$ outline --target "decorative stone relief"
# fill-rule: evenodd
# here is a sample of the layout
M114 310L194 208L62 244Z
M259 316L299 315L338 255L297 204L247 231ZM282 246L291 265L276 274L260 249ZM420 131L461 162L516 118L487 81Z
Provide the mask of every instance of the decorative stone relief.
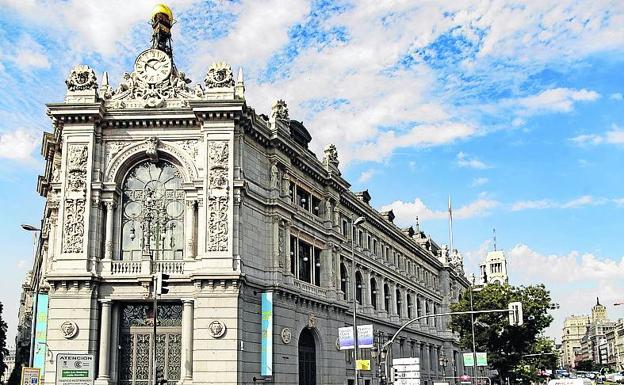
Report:
M218 338L223 337L226 331L226 326L223 322L216 320L210 323L208 328L212 337L214 338Z
M68 91L82 91L92 89L97 89L98 87L96 76L94 71L89 66L83 65L78 65L73 68L65 82L67 86Z
M286 258L285 251L285 231L284 227L282 223L279 224L278 235L278 245L279 267L282 268L285 266L285 256Z
M159 156L158 158L158 153L159 139L155 137L151 137L146 140L147 147L145 152L151 162L155 163L158 162Z
M283 197L288 197L290 194L289 187L290 189L290 177L288 172L289 171L285 170L282 176L281 195Z
M118 88L106 95L114 108L139 107L156 108L164 106L166 100L179 98L196 99L195 92L187 85L192 81L186 77L185 73L174 70L167 78L158 83L150 84L137 75L136 71L129 73L124 73L122 80Z
M197 158L199 152L198 147L199 140L186 140L184 141L178 142L181 148L187 152L191 158L195 161Z
M292 333L290 329L288 328L283 328L281 331L280 336L281 334L281 338L284 344L288 344L291 342L292 338Z
M84 224L85 200L84 198L80 198L76 199L65 199L64 218L64 246L63 251L67 253L78 253L82 252L83 248Z
M128 143L129 142L119 141L108 141L105 145L105 157L107 161L108 162L124 148Z
M317 324L317 319L314 313L309 313L308 319L308 323L307 327L311 329L312 329L316 328Z
M280 99L275 102L272 107L272 116L273 120L276 120L289 121L289 114L287 105L285 101Z
M333 144L329 144L324 150L324 157L323 162L325 165L329 165L338 168L339 162L338 157L338 153L335 145Z
M235 83L233 77L233 73L230 65L223 62L219 62L211 65L204 80L205 86L209 89L213 88L217 88L234 87Z
M212 188L227 188L228 184L228 164L229 146L227 141L210 141L208 147L209 177L209 186Z
M78 253L83 251L84 222L86 186L87 164L88 154L86 145L75 145L71 144L68 149L67 180L66 194L64 212L64 235L63 252L72 253Z
M207 251L227 251L228 247L228 195L222 196L210 196L208 199L208 238Z
M279 171L279 170L276 163L274 161L271 165L270 172L270 189L273 190L278 190L280 186Z
M69 339L73 338L74 337L78 334L78 325L73 321L66 321L61 324L60 328L62 333L63 333L64 338Z

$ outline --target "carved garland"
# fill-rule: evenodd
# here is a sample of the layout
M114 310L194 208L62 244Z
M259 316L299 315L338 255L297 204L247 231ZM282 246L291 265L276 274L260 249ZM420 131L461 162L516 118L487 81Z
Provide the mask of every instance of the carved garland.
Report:
M68 152L67 175L67 182L64 212L64 225L63 252L70 253L79 253L83 251L85 202L86 198L86 182L88 153L86 145L69 145Z
M208 143L208 159L209 165L208 180L211 191L207 204L208 216L208 238L207 251L228 251L228 204L229 200L228 183L228 175L229 145L227 141L212 141Z

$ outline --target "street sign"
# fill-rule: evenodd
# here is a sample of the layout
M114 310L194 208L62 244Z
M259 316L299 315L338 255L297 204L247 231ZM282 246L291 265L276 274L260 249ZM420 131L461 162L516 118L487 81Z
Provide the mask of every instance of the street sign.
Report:
M357 360L357 369L361 371L370 371L371 369L370 360Z
M339 344L340 350L354 349L354 344L353 327L342 327L338 329L339 339Z
M418 365L419 363L419 358L417 357L410 357L406 358L400 358L394 359L392 360L393 366L396 365Z
M56 370L56 385L93 385L94 377L95 360L93 354L83 354L59 353L57 355Z
M373 324L367 325L357 325L357 331L358 337L357 339L359 348L372 348L374 344L373 343Z
M21 378L21 385L37 385L39 384L40 376L40 368L22 367Z
M419 358L413 357L406 358L400 358L392 360L393 371L392 370L393 377L393 381L394 385L420 385L420 362Z
M487 353L481 352L477 352L476 354L477 362L477 366L488 366L487 359ZM463 353L463 359L465 368L466 367L470 367L474 366L474 360L473 353Z

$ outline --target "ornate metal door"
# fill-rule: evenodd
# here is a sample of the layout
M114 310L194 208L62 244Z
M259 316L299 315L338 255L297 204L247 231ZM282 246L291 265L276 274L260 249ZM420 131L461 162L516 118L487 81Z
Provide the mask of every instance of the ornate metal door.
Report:
M153 324L152 323L151 305L143 304L126 304L121 308L120 327L119 385L151 385L153 354L151 350ZM181 369L181 327L182 305L174 304L163 304L158 306L158 333L156 339L156 356L157 366L163 369L164 377L171 383L180 379Z

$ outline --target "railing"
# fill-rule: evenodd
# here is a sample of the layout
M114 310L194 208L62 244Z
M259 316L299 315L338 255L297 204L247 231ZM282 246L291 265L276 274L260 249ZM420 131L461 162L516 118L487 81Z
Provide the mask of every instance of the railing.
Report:
M152 265L152 272L156 273L160 272L168 274L184 274L184 261L162 260L160 261L154 261Z
M327 289L319 287L303 281L298 280L294 280L294 286L302 292L310 294L316 296L326 296Z
M111 275L136 275L140 274L142 270L142 266L141 261L134 261L113 260L111 263Z
M148 274L160 272L168 274L184 274L184 261L164 260L156 261L152 261L150 266L150 261L136 261L112 260L110 267L110 275L125 276Z

